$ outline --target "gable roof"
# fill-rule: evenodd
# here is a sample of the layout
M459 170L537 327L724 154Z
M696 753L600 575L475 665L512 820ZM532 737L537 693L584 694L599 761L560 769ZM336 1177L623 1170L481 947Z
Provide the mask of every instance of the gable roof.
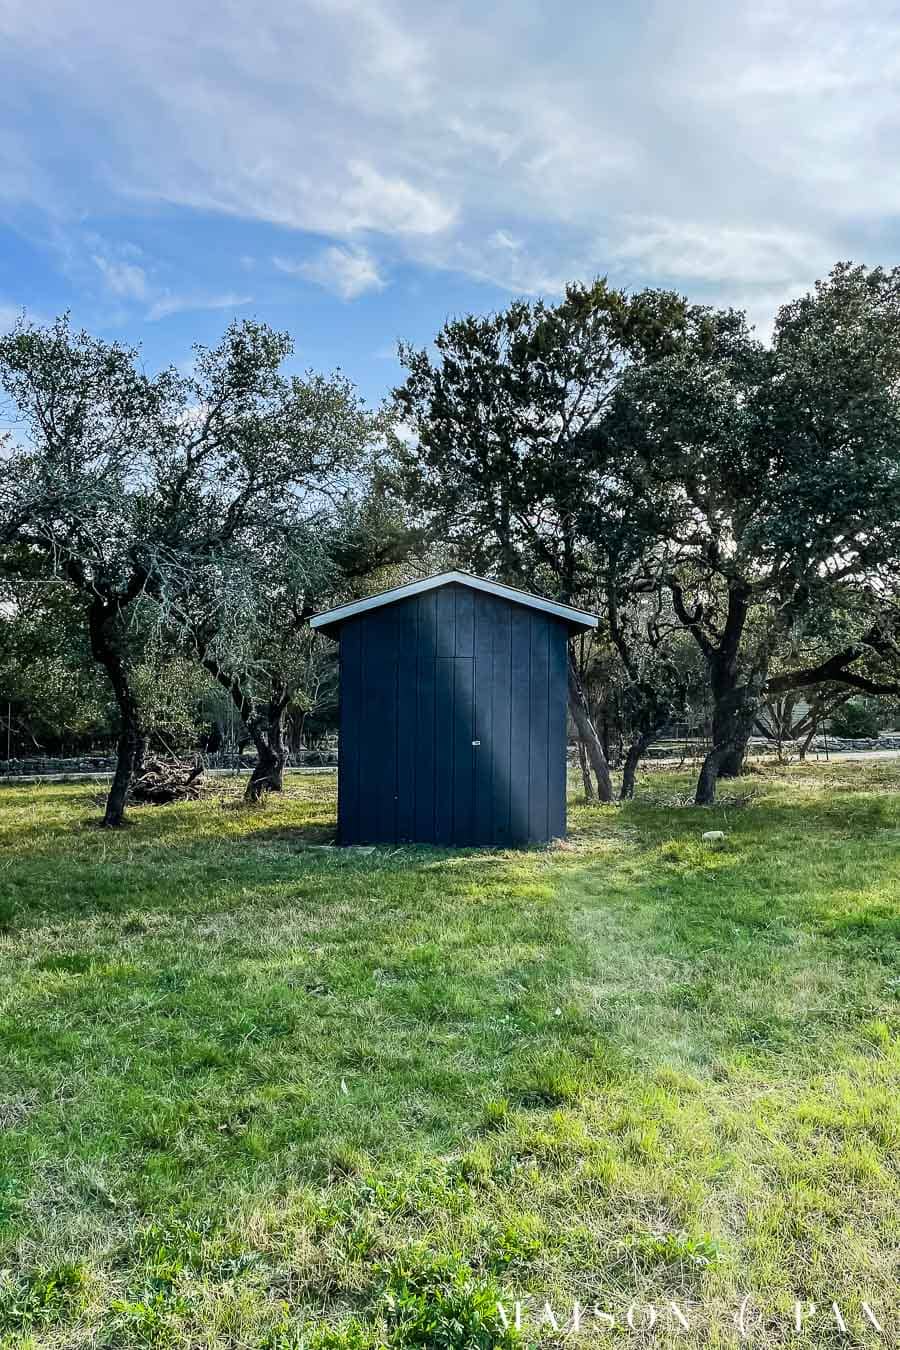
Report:
M522 590L459 571L448 571L319 613L310 619L311 626L331 636L342 623L359 614L453 583L463 585L521 605L551 614L565 621L574 633L598 627L597 617L568 605L541 597Z

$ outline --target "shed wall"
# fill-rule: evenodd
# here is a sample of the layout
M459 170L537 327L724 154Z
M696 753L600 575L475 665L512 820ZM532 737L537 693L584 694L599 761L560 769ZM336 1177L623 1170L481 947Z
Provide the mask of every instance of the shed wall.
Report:
M340 629L341 692L339 770L339 835L342 843L427 842L449 845L540 842L565 834L566 624L556 617L454 583L349 619Z

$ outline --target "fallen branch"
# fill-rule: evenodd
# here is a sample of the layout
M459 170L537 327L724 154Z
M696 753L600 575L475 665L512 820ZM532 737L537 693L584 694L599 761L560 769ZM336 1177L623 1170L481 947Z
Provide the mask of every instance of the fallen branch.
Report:
M147 763L143 771L133 782L129 798L136 804L167 804L175 801L200 799L206 786L202 779L205 768L203 762L151 760Z

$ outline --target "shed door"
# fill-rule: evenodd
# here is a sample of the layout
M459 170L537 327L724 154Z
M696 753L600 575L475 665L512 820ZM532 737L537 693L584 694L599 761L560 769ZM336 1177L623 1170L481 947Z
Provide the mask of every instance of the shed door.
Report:
M436 659L436 682L439 693L439 712L436 730L436 765L435 838L438 843L471 843L473 839L473 781L475 757L478 752L474 700L475 664L473 655Z

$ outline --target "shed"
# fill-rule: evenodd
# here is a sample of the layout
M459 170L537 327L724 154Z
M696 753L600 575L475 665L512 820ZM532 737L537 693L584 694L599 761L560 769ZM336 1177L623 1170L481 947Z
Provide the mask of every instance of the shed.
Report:
M318 614L311 626L340 642L340 716L338 802L338 838L342 844L423 842L444 845L504 845L544 842L565 834L567 667L568 637L596 626L598 619L564 604L462 572L452 570Z

